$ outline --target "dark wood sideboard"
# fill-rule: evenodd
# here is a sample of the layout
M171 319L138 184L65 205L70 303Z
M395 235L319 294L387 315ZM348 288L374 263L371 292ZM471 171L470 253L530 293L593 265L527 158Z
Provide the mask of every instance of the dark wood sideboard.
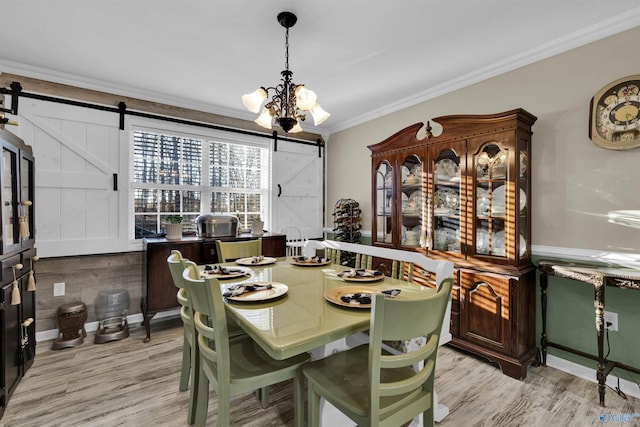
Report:
M143 324L146 330L145 342L150 341L150 321L158 312L175 309L179 307L176 296L177 291L172 279L167 263L167 259L173 249L179 250L183 256L198 264L213 263L218 262L215 246L215 239L203 239L195 237L184 237L180 240L168 240L164 238L150 238L144 239L144 251L141 306L143 317ZM286 248L286 238L285 234L265 233L262 237L262 251L264 256L279 257L285 256ZM257 237L247 234L241 234L235 237L221 237L220 240L229 241L238 241L256 239Z

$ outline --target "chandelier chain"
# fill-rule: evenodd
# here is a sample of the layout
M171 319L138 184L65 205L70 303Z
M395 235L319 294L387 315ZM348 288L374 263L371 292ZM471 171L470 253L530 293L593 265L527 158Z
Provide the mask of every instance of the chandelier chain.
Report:
M289 28L286 28L285 39L285 68L288 72L289 68Z

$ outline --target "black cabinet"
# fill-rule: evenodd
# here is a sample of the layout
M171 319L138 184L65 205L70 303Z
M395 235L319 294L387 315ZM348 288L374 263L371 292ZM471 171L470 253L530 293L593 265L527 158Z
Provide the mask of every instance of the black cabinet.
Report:
M0 163L0 196L2 208L0 212L0 373L0 418L3 413L13 392L26 372L33 363L36 348L35 333L35 290L29 290L29 279L36 258L34 231L34 160L31 148L15 135L4 129L0 129L0 145L3 157Z

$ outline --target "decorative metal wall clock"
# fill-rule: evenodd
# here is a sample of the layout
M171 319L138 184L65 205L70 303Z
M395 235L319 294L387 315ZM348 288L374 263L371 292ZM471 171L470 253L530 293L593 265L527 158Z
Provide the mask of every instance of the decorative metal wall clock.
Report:
M589 136L595 144L606 149L623 150L640 147L640 75L633 75L611 82L597 92L591 100L590 109L590 117Z

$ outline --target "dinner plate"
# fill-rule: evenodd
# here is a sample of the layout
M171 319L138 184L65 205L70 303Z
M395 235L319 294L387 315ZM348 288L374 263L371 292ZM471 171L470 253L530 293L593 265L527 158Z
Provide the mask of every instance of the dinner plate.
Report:
M349 286L342 286L326 290L324 296L326 300L334 304L345 307L363 309L371 309L371 304L354 304L342 301L340 297L347 295L357 293L379 293L381 290L369 287L351 285Z
M308 260L306 259L303 261L297 260L292 258L290 262L292 265L308 267L321 266L325 266L331 263L329 259L319 262L310 258Z
M266 265L273 264L277 262L277 258L267 257L263 257L262 261L257 262L253 262L253 257L249 257L245 258L242 258L235 261L237 265L252 266L261 266Z
M501 185L493 191L492 195L493 201L492 208L492 212L499 213L503 213L505 209L506 196L505 191L505 185ZM523 189L520 189L520 198L519 203L521 212L526 206L526 194Z
M280 297L288 292L288 286L282 283L265 281L263 282L251 282L251 284L256 284L263 285L270 284L273 286L269 289L259 290L245 293L235 296L225 297L229 300L240 302L255 302L269 300ZM224 294L225 289L221 290ZM235 286L234 284L229 286Z
M435 167L436 177L442 180L449 180L460 175L460 171L459 167L453 160L449 159L444 159L436 163Z
M476 249L477 253L482 254L489 254L489 232L485 229L478 229L476 235Z
M385 278L384 274L373 276L366 276L350 277L338 276L338 271L335 276L347 282L364 282L364 283L381 281ZM364 270L369 272L373 272L377 270ZM348 270L342 270L345 271L350 271Z
M241 267L223 267L229 271L229 274L217 273L212 272L214 271L206 270L202 269L200 272L202 277L209 278L213 277L220 280L236 278L245 276L250 274L251 270L247 268Z

